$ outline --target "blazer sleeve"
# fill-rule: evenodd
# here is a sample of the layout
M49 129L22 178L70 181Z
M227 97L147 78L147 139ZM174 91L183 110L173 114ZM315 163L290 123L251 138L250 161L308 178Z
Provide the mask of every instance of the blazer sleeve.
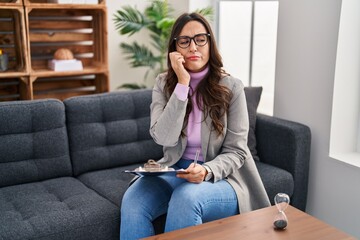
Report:
M150 134L156 143L163 146L169 147L176 146L180 138L181 132L183 128L184 120L188 99L182 101L178 99L175 93L172 93L168 101L164 92L165 80L165 74L160 74L157 78L152 93L152 102L150 106L151 115Z
M215 182L225 178L239 169L244 164L246 159L250 156L247 144L247 140L249 128L249 122L244 87L240 80L233 78L234 82L232 89L231 87L233 96L230 103L229 109L224 120L226 128L224 138L220 147L220 154L216 155L211 161L211 159L205 163L213 172Z

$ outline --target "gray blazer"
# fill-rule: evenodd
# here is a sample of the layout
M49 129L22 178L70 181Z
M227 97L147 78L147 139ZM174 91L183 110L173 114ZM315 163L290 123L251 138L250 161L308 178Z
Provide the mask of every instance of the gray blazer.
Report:
M211 131L211 118L207 117L201 124L201 139L202 153L206 164L213 172L214 178L214 182L224 179L228 181L234 189L237 195L240 212L242 213L265 207L270 206L269 200L249 149L247 145L247 139L249 127L248 115L246 101L245 97L244 86L240 80L230 76L226 76L219 82L231 90L233 94L228 112L222 119L224 126L223 135L219 136L215 131ZM158 75L152 94L151 113L151 122L150 133L155 142L163 146L164 157L158 161L167 166L173 165L183 156L187 142L187 138L180 136L183 127L187 101L180 101L173 92L168 102L163 91L165 83L165 73Z

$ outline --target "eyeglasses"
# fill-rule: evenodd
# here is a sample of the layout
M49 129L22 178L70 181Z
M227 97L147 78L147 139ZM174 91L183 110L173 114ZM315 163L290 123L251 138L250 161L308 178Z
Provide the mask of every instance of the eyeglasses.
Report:
M180 36L174 39L179 47L184 49L190 46L191 42L191 40L194 40L194 43L198 46L202 46L206 45L210 36L210 34L208 33L200 33L202 34L198 34L193 37L185 36Z

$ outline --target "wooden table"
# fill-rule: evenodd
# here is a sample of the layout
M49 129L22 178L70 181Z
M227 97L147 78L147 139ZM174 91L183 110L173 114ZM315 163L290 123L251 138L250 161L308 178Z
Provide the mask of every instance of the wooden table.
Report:
M329 240L355 240L355 238L291 206L285 210L288 220L288 226L283 230L275 230L273 227L273 219L277 212L276 206L270 207L222 219L191 227L146 238L148 240L157 240L174 239L189 240L193 239L200 240L230 240L235 239L266 240L270 239L283 240Z

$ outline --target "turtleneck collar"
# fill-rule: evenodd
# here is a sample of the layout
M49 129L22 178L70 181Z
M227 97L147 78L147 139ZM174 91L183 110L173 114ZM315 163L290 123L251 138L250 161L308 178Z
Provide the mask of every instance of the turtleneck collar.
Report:
M209 69L209 65L207 65L202 71L198 72L189 72L191 78L190 83L191 86L196 86L205 76L208 73Z

